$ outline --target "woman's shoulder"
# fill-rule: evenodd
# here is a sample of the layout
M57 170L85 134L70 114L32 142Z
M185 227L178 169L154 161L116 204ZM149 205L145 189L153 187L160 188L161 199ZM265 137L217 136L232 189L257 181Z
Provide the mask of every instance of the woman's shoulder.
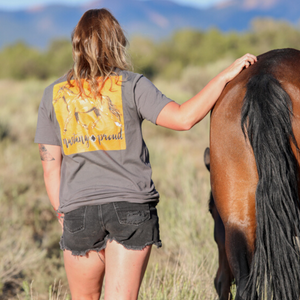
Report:
M117 72L118 75L121 76L122 76L122 81L127 82L135 82L139 80L143 75L132 71L126 70L122 70L118 69Z
M122 76L122 80L123 84L131 84L134 89L138 87L142 88L143 89L149 89L156 88L152 81L150 80L142 74L130 71L122 70L121 70L117 73Z

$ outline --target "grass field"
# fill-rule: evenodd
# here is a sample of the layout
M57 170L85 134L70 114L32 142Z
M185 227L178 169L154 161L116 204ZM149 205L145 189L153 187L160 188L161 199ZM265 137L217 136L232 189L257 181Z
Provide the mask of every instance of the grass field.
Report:
M0 116L0 195L1 202L0 219L0 300L15 299L53 300L70 299L63 264L62 255L58 245L61 231L45 191L41 165L37 146L33 143L39 102L44 89L51 81L20 81L0 80L1 105ZM206 117L203 121L188 132L175 132L145 122L143 129L146 143L149 149L154 181L161 197L158 207L163 248L153 250L140 293L140 299L199 300L217 299L213 284L213 280L217 267L217 248L213 240L213 221L208 211L209 175L203 163L203 152L209 144L209 117ZM184 81L170 84L157 79L156 85L169 97L181 102L189 98L197 85L200 90L207 78L199 82ZM194 76L195 70L186 70L186 78ZM211 74L208 68L203 74Z

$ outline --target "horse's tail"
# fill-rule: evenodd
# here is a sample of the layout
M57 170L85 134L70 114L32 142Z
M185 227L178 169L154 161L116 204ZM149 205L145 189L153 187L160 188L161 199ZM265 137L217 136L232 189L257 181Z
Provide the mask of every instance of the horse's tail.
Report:
M300 254L299 247L300 213L298 191L298 175L299 167L292 149L292 144L296 153L299 151L295 137L293 133L291 120L293 116L292 100L272 74L261 73L254 76L249 80L242 109L241 124L244 135L248 138L252 147L256 162L259 179L256 191L256 217L257 221L255 254L252 261L248 283L243 296L247 299L300 300Z

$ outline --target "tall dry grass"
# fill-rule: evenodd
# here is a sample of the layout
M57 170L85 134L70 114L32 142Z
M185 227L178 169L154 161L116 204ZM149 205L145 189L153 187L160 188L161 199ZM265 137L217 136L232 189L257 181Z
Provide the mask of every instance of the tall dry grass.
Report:
M0 216L0 300L15 299L54 300L70 299L62 257L58 244L61 231L47 197L44 186L41 165L37 147L33 142L37 116L37 110L44 88L51 82L33 81L18 82L3 79L0 83L0 199L1 203ZM177 132L162 128L146 122L143 127L145 140L149 148L154 181L161 197L158 209L163 247L153 251L140 292L140 299L170 300L209 299L217 299L213 286L213 280L217 265L217 249L213 239L213 223L208 211L207 203L209 194L209 175L205 168L203 161L204 148L209 145L209 116L188 132ZM158 79L155 83L165 94L178 102L182 102L192 96L197 87L201 88L214 75L220 70L221 62L199 70L189 68L184 71L180 81L168 83Z

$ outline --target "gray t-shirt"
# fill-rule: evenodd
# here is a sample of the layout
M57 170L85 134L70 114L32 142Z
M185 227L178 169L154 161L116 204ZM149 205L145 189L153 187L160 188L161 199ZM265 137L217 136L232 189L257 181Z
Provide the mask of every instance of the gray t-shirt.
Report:
M155 124L158 115L164 106L172 101L161 93L151 82L142 75L120 70L119 75L107 80L102 91L102 96L98 100L88 96L89 92L88 85L84 84L86 95L79 97L77 88L68 86L66 76L62 77L46 88L39 109L37 127L35 138L36 143L55 145L61 146L63 156L61 170L60 201L59 211L65 213L84 205L97 205L109 202L125 201L142 203L152 201L158 201L159 195L151 179L152 174L147 147L143 139L141 126L144 118Z

